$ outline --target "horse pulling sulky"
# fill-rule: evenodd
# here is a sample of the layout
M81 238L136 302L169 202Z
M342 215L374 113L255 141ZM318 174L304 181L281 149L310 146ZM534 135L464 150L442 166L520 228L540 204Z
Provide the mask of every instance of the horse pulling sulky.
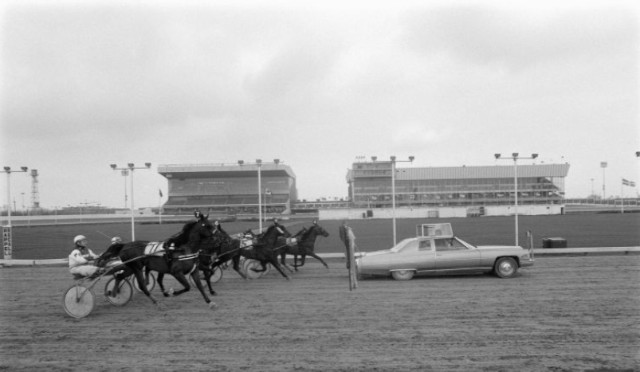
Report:
M190 275L205 301L213 309L216 305L208 297L200 281L198 268L200 251L211 245L213 227L206 216L197 211L195 215L197 220L184 225L182 231L163 242L135 241L128 243L119 243L113 244L100 256L99 263L106 262L118 257L121 261L116 270L112 268L94 279L86 278L76 278L78 282L65 293L63 301L65 309L69 315L80 318L89 315L95 306L95 298L92 289L101 277L109 273L116 273L108 283L105 292L109 301L124 305L131 299L132 294L131 285L127 278L134 275L141 290L156 306L158 301L150 294L149 282L150 277L149 270L158 272L157 281L165 297L179 295L190 290L190 285L185 275ZM171 274L184 288L178 291L166 291L163 285L164 274ZM146 276L142 270L146 269Z

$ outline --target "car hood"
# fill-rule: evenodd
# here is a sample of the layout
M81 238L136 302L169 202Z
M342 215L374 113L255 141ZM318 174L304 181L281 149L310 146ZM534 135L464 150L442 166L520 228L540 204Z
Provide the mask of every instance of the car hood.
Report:
M388 254L394 252L390 249L386 249L388 250L382 250L370 252L360 252L355 254L356 258L367 256L367 257L380 255L384 254Z

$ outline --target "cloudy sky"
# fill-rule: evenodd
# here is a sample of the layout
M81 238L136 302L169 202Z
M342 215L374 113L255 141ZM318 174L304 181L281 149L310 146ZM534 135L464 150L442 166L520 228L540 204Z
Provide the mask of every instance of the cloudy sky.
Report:
M151 162L153 169L136 171L134 180L136 207L158 206L158 188L167 196L167 181L156 170L158 164L197 164L280 159L295 171L300 198L347 197L346 171L358 156L415 156L414 167L513 164L508 161L494 161L494 153L540 154L537 163L571 163L566 183L567 197L587 197L593 190L601 195L604 176L607 196L621 193L621 178L640 181L640 160L634 154L640 149L639 102L639 8L631 1L585 2L581 1L525 2L473 1L423 2L389 1L292 2L150 1L22 1L3 1L1 9L0 165L15 168L24 165L39 171L40 204L45 207L98 203L105 206L124 207L124 178L108 165ZM31 179L24 173L11 173L11 192L18 209L31 203ZM0 182L2 204L7 204L5 175ZM625 196L635 195L638 189L624 188ZM609 163L604 172L600 166L602 161Z

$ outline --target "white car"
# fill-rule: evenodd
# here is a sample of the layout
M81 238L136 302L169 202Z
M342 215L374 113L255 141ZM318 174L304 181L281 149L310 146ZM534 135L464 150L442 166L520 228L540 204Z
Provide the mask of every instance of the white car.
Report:
M416 237L405 239L390 249L359 254L356 260L357 273L361 276L391 276L397 280L410 280L414 275L429 274L457 274L494 272L499 278L512 278L520 268L529 267L534 264L533 249L525 249L519 246L475 246L453 235L450 223L443 224L428 224L418 225Z

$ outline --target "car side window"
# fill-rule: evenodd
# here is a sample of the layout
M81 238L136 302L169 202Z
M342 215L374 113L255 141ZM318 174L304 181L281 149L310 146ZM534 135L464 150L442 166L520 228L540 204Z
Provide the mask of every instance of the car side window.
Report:
M465 246L455 239L453 238L447 238L445 239L437 239L435 240L436 250L439 251L454 251L465 250L466 248Z
M431 245L430 240L420 240L419 243L418 250L421 251L431 251Z

